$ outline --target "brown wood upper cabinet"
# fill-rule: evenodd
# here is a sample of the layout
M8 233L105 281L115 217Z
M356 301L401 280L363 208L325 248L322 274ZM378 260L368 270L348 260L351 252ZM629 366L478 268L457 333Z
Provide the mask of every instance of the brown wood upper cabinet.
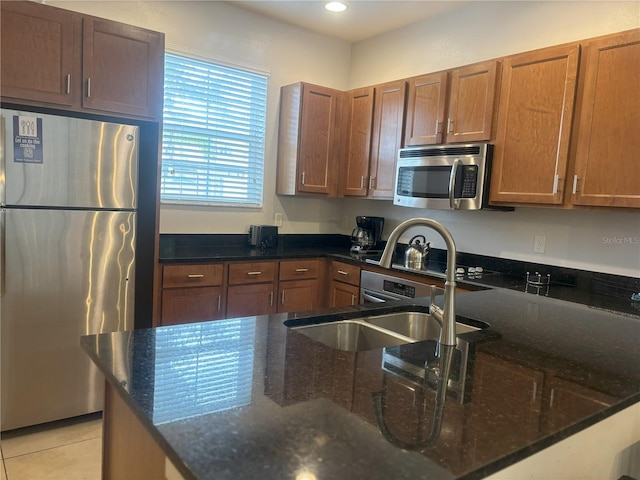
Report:
M281 87L276 193L282 195L311 194L320 194L324 196L335 196L337 192L337 178L334 163L339 156L341 147L339 127L343 92L302 82Z
M373 198L392 199L395 175L395 168L398 149L402 147L404 128L404 121L406 101L406 81L402 80L375 86L375 99L371 154L369 186L368 195Z
M341 194L347 196L364 196L388 199L393 198L393 186L397 151L402 145L404 130L404 119L406 95L406 82L401 80L347 92L346 99L347 104L345 125L347 130L346 147L346 158L342 179Z
M72 88L80 81L76 76L79 72L79 57L76 49L74 29L81 17L68 11L28 1L0 2L1 17L1 81L0 90L4 100L30 100L71 107L77 103L78 96L72 94Z
M348 91L345 97L345 109L346 117L345 124L347 128L346 147L346 160L344 164L344 174L341 178L341 190L343 195L350 196L366 196L368 190L372 127L373 123L374 86Z
M102 112L128 116L159 119L162 115L164 54L164 34L32 2L1 2L2 16L1 42L2 46L1 88L3 101L40 106L54 106L65 110Z
M490 201L520 203L561 204L563 200L563 185L566 173L578 67L579 45L570 45L542 49L506 58L503 65L500 105L495 146Z
M497 87L497 78L500 65L498 61L492 60L448 71L419 76L409 79L409 84L404 145L408 146L432 144L462 142L481 141L491 139Z
M115 22L94 18L84 17L83 22L83 87L82 106L90 109L128 114L141 117L160 118L162 114L163 99L164 45L163 34Z
M640 208L640 170L638 163L638 142L640 132L640 29L586 43L583 48L584 84L578 121L577 148L574 175L567 179L567 187L571 192L570 202L575 205L583 205Z

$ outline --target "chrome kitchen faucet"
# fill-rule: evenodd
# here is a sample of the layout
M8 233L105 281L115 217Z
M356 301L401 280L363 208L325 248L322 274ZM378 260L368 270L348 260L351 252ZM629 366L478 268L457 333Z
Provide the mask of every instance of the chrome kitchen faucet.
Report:
M436 305L432 297L430 309L434 318L440 323L442 330L440 341L441 345L456 345L455 300L455 294L456 284L455 280L456 262L456 249L454 240L450 232L440 223L430 219L424 218L414 218L405 221L399 225L391 232L379 263L380 266L388 269L391 268L392 260L399 237L408 229L415 226L423 226L431 228L440 234L444 240L447 248L447 266L446 279L444 289L445 290L444 307L442 308Z

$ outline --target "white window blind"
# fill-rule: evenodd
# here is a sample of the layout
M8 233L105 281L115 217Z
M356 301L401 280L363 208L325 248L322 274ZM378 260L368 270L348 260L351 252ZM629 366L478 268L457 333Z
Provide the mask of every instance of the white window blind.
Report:
M161 201L165 203L216 204L257 207L262 206L266 107L267 76L173 54L165 54L165 81L162 154Z
M154 423L159 424L243 406L251 404L255 333L255 318L249 317L185 325L178 329L157 329L155 335L155 379L153 411Z

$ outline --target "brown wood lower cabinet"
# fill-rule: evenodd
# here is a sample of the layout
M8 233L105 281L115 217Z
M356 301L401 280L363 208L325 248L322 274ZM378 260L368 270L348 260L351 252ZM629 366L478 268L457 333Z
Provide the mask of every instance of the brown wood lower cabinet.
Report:
M360 272L361 270L359 266L334 260L331 263L330 272L329 295L329 306L331 307L355 305L359 303L360 291Z
M166 289L162 295L162 325L170 325L220 319L225 317L224 306L222 300L223 289L220 285L215 287L184 288L172 289Z
M161 325L172 325L225 318L225 304L223 282L223 263L216 264L201 264L167 265L163 267L163 281L161 316Z
M299 280L280 282L279 300L277 310L279 312L293 312L313 309L318 307L317 303L318 283L314 278L310 280Z
M359 304L359 288L360 287L332 280L330 283L330 307L347 306Z
M229 286L227 292L227 318L231 318L276 313L275 292L275 284L273 282L269 283Z

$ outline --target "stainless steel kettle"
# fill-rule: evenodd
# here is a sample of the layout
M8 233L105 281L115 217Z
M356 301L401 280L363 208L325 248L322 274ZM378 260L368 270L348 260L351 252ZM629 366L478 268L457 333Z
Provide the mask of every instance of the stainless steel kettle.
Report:
M426 243L426 238L422 235L415 235L410 241L405 253L405 259L404 264L405 268L420 270L424 269L427 262L428 255L430 250L430 243ZM419 243L422 238L423 244Z

